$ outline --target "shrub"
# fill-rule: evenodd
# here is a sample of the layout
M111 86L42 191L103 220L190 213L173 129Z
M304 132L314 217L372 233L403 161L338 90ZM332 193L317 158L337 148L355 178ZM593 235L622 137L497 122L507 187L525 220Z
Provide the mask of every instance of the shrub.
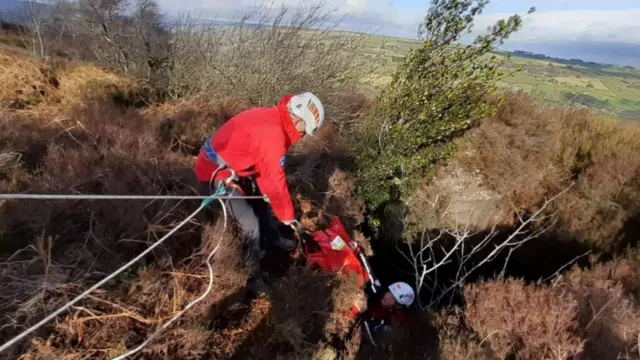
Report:
M221 241L221 245L213 260L216 268L213 292L181 318L181 325L164 333L151 345L140 352L148 357L163 358L200 359L204 356L211 357L215 352L225 348L222 344L231 345L230 341L224 339L224 329L211 330L206 327L208 318L201 316L241 289L248 276L248 271L241 259L238 240L229 232L224 233L222 223L218 222L203 229L201 247L193 254L197 261L175 267L158 262L146 268L141 268L127 278L120 280L117 287L97 292L83 302L84 307L73 308L70 315L62 317L56 327L56 332L46 339L36 339L25 355L34 358L76 358L89 356L95 358L112 358L123 353L134 344L140 343L162 323L207 289L206 267L200 257L205 257ZM109 349L103 352L94 349ZM252 324L242 324L248 327Z
M391 82L378 98L375 110L364 122L354 144L354 153L357 157L360 183L359 192L373 210L386 202L405 199L419 181L431 172L439 162L447 158L453 153L454 147L452 140L482 119L494 114L497 106L483 100L496 89L496 81L504 74L499 69L501 63L496 56L488 56L492 50L520 28L522 20L518 15L499 21L489 29L489 33L476 38L472 45L455 44L472 24L473 18L481 12L487 2L472 0L457 1L435 0L420 28L421 46L412 50L402 65L398 67Z
M86 106L94 101L101 102L132 91L134 87L133 81L91 65L64 63L42 63L29 58L4 55L0 53L0 80L3 84L0 90L0 111L7 114L22 114L40 117L53 117L57 115L67 115L75 109Z
M456 160L469 172L480 172L486 185L509 201L506 205L518 212L534 212L548 198L575 180L576 185L550 207L548 213L556 216L557 223L554 230L568 238L573 238L599 249L609 251L621 251L630 243L634 243L634 231L640 211L638 204L640 200L640 140L640 128L637 124L606 120L594 117L587 111L569 107L549 108L536 107L531 99L523 94L508 94L496 115L471 131L465 138Z
M144 117L156 125L156 135L162 144L168 146L171 150L195 156L199 153L204 136L213 134L221 125L235 115L248 108L247 104L232 98L221 98L216 100L193 99L188 101L164 103L149 107L143 111Z
M472 360L488 360L495 359L492 352L478 336L465 324L463 310L455 306L454 308L442 310L434 314L432 322L435 326L438 332L438 347L440 358L444 360L469 359Z
M465 286L465 311L466 323L490 348L499 359L509 355L515 359L565 358L606 359L636 358L639 350L638 337L640 333L640 305L637 300L640 295L638 284L639 261L631 254L625 258L620 258L605 264L597 264L591 269L583 269L576 267L567 273L556 278L551 285L525 284L520 280L496 280ZM465 328L459 324L455 328Z
M0 119L0 192L140 194L192 194L194 189L193 159L182 152L193 153L198 138L247 105L234 99L165 104L142 110L118 107L101 95L83 96L81 89L94 72L71 65L58 73L71 75L67 84L75 105L57 103L46 98L33 106L38 110L44 104L68 115L52 121L49 116L58 112L7 111ZM194 210L197 203L190 201L1 201L0 206L1 273L0 316L4 321L0 336L7 339L21 330L18 323L28 326L138 253ZM263 302L242 303L247 273L234 247L241 240L230 231L221 238L226 241L214 258L214 292L180 319L180 324L144 349L144 358L231 358L240 353L286 354L311 352L307 341L316 343L323 335L348 338L341 314L354 290L347 281L333 281L332 275L304 272L297 276L272 275L270 264L265 264L279 305L273 308ZM8 357L43 358L112 358L144 340L157 326L205 290L207 269L202 257L218 243L221 225L200 227L201 221L193 220L145 259L82 302L75 309L8 351ZM293 188L304 189L325 214L340 216L351 229L362 220L362 203L351 196L353 181L346 170L350 162L340 145L338 130L330 125L312 142L301 142L286 168ZM356 120L366 102L358 96L341 97L338 92L331 100L344 123ZM183 152L169 146L176 138L182 140ZM39 64L33 62L38 81L42 80ZM348 339L354 355L358 341ZM275 328L268 325L268 316L274 319ZM296 296L297 305L289 301L288 296Z
M587 358L602 359L635 358L639 353L638 335L640 337L640 290L639 281L640 261L631 259L619 259L606 264L599 264L590 270L575 268L563 278L558 279L556 287L562 287L569 290L578 301L578 320L580 324L580 334L586 339L584 353Z
M523 281L517 280L497 281L468 285L465 289L465 314L468 324L491 348L498 358L503 359L511 356L517 359L564 359L582 352L582 341L575 333L578 326L575 316L578 308L578 302L569 295L562 292L564 290L534 286L525 286Z
M199 20L186 17L179 20L175 28L169 74L166 80L166 91L172 99L187 98L203 94L215 97L235 96L253 105L271 106L283 95L289 92L312 91L323 99L328 94L347 89L357 83L359 79L366 71L365 65L356 61L358 52L366 38L363 34L333 33L338 25L331 22L332 12L324 10L321 4L315 2L293 9L285 5L278 8L271 5L258 6L244 13L229 26L220 26L216 23L204 24Z

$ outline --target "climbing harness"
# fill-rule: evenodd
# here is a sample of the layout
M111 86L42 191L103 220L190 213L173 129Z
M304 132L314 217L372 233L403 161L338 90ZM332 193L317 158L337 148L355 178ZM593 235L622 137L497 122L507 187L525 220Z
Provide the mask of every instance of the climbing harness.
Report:
M226 162L225 160L216 153L211 145L212 136L204 136L202 142L202 149L207 160L217 165L217 169L213 173L209 182L209 191L219 196L229 195L233 190L237 191L240 196L246 196L245 192L239 184L238 185L239 178L237 174ZM226 179L220 180L215 180L216 175L220 172L226 170L230 175ZM215 185L215 191L213 191L212 185Z

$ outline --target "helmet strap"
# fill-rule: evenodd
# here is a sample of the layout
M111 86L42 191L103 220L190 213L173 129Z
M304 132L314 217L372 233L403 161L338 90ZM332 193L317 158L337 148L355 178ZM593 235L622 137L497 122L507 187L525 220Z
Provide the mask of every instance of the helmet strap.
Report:
M292 114L291 117L293 121L294 126L299 133L305 133L305 128L306 124L303 119L297 116Z

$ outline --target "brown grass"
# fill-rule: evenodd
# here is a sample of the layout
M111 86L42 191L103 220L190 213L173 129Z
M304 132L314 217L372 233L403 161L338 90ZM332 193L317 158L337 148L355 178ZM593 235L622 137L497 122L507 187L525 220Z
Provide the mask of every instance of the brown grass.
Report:
M157 135L160 141L171 149L179 151L186 154L197 155L201 145L203 136L214 134L216 129L233 116L248 108L248 105L236 99L229 98L214 100L190 100L182 102L161 104L149 107L143 111L145 118L152 122L157 123Z
M351 330L354 325L354 321L347 316L352 310L359 297L364 295L364 291L358 284L358 278L354 273L347 276L341 276L336 279L337 284L334 286L331 298L333 309L330 313L324 328L325 334L325 338L336 338L341 341L345 341Z
M151 346L141 353L147 356L189 359L197 359L214 351L206 345L217 335L206 329L208 309L243 286L249 273L240 259L237 240L228 233L222 233L222 225L219 221L216 225L205 227L201 248L193 254L193 262L168 271L163 269L162 261L147 268L140 268L127 279L121 280L118 286L99 291L71 310L71 314L63 317L56 327L56 333L46 340L35 340L26 357L40 358L46 356L81 358L81 357L108 358L118 355L134 344L139 343L159 325L167 320L189 302L205 290L207 283L207 275L202 259L221 240L221 247L214 257L215 269L214 288L210 296L181 318L179 325L162 336Z
M445 309L429 316L411 313L409 326L396 326L384 349L371 349L342 314L349 310L359 290L352 278L314 272L304 267L268 267L272 300L248 300L243 287L248 275L233 225L224 233L216 205L176 234L153 254L6 354L7 358L38 359L112 358L143 342L154 330L207 288L207 269L203 260L216 244L223 242L214 259L214 291L140 354L144 359L337 359L375 358L386 359L431 358L453 359L558 358L579 354L585 358L607 359L638 354L640 284L638 262L630 258L596 266L591 270L574 270L550 286L528 285L516 280L485 282L465 287L466 309ZM113 96L134 91L132 82L95 67L73 64L44 64L0 54L0 192L143 194L194 194L193 158L204 135L210 134L230 117L248 107L251 99L221 98L214 100L198 98L135 110L114 106ZM583 112L567 109L538 109L525 97L511 96L498 115L473 131L464 145L469 153L458 160L469 169L482 171L490 187L510 197L518 210L534 210L543 198L575 179L578 184L558 207L558 229L605 249L619 249L629 241L630 224L637 220L640 159L637 127L600 121ZM137 254L172 228L198 205L194 202L7 201L0 203L0 338L7 339L42 317ZM287 158L287 176L298 213L309 231L321 228L338 215L356 240L371 254L369 239L353 229L364 221L362 202L353 197L352 160L342 143L371 102L363 95L336 91L330 83L323 93L329 122L315 138L303 140ZM279 91L272 88L266 98L272 99Z
M2 85L0 89L0 111L5 112L27 114L31 116L60 116L67 115L69 111L86 105L93 101L97 101L133 90L135 82L90 65L80 65L61 62L48 64L37 62L25 56L14 56L0 53L0 81Z
M185 214L193 204L187 204L175 209L176 202L154 203L135 202L13 201L3 204L2 229L3 264L1 281L4 289L2 296L10 300L1 310L5 325L15 321L32 323L68 298L133 256ZM18 121L22 121L23 126L13 128L3 150L22 154L19 170L0 181L1 191L26 191L52 193L97 193L128 194L137 193L156 194L171 191L189 193L191 169L177 156L157 146L154 139L144 134L146 127L141 117L130 111L113 110L107 107L91 107L73 114L74 121L49 126L38 119L28 122L24 119L6 122L7 127ZM154 256L159 260L169 252L178 261L191 253L189 249L179 251L175 243L157 252ZM176 236L177 242L193 239L188 230ZM15 334L17 329L9 327L3 330L3 338Z

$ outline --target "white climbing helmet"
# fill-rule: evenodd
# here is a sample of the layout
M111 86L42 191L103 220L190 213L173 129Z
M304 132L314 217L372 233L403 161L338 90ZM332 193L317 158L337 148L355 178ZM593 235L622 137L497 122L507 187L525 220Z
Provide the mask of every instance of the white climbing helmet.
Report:
M291 97L288 107L290 112L294 115L300 117L305 123L305 130L306 134L313 136L316 131L324 123L324 109L320 100L313 94L309 92L299 94Z
M392 294L399 303L406 306L410 306L414 301L415 295L414 291L412 287L406 283L402 282L397 282L390 285L389 289Z

